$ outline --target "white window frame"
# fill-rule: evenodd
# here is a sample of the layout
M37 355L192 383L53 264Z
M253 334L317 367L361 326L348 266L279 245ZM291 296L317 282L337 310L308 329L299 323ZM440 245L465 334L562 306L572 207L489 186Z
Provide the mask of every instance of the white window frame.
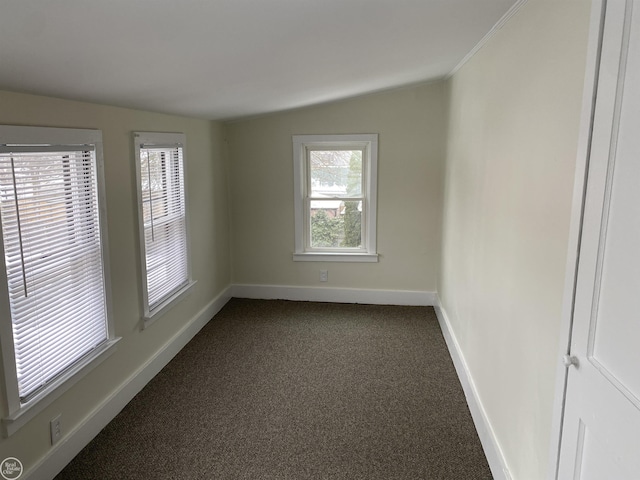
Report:
M0 327L0 344L4 374L4 400L8 410L2 419L3 433L7 437L13 434L112 354L115 350L115 345L120 339L115 334L111 305L111 299L106 217L106 209L101 130L14 126L0 125L0 145L19 145L48 147L62 145L90 145L94 147L97 182L98 214L100 233L104 288L104 302L106 314L106 340L90 353L74 363L47 385L21 403L18 391L18 385L8 288L2 231L0 227Z
M335 135L293 135L294 187L295 247L293 261L354 262L378 262L376 234L377 216L377 184L378 134L360 134L352 135L339 134ZM333 148L343 150L351 149L363 151L363 193L362 248L323 248L311 247L310 208L309 191L310 187L309 168L309 151L318 150L328 150Z
M187 156L185 133L134 132L134 140L138 205L138 216L140 247L141 255L140 260L142 276L142 298L144 313L143 312L144 327L148 326L160 317L187 294L196 283L192 278L188 199L186 178L187 174L186 160ZM142 174L141 169L141 150L145 147L159 147L180 148L182 152L182 183L184 203L184 208L187 278L183 285L175 289L158 304L150 308L146 259L147 253L147 246L145 240L145 227L143 209Z

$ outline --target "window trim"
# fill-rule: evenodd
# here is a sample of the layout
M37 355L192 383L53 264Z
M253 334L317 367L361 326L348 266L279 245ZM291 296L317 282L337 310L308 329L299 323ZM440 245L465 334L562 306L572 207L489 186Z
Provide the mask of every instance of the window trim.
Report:
M19 397L10 307L8 300L0 305L0 318L10 320L0 322L0 345L4 374L4 401L8 409L2 421L4 436L10 436L54 401L113 353L120 338L115 336L112 308L108 240L102 135L101 130L22 126L0 125L0 144L51 145L93 145L95 150L98 208L104 288L104 295L106 318L106 341L93 351L73 364L69 368L27 401L22 404ZM0 269L6 273L0 274L0 298L8 299L8 285L4 252L3 234L0 228Z
M188 293L196 283L192 277L191 246L190 238L187 178L187 158L186 135L182 133L140 132L133 132L135 156L136 183L138 211L138 225L140 249L140 262L142 287L141 291L143 310L143 327L145 328L149 326L162 316ZM182 150L183 190L185 214L186 244L187 283L173 292L154 308L150 310L146 262L146 249L143 205L140 151L142 145L148 146L173 148L179 146Z
M293 260L298 261L351 262L378 262L376 233L377 227L377 175L378 153L378 134L338 134L334 135L292 135L294 172L294 206L295 238ZM358 250L349 248L312 248L309 244L309 218L306 198L309 184L307 153L308 148L320 150L330 148L363 149L363 193L365 208L365 214L362 220L364 224L363 233L363 248Z

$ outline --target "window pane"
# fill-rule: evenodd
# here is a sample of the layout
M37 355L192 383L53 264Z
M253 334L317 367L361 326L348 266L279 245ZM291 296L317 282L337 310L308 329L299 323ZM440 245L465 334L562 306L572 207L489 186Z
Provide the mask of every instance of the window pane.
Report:
M311 196L316 197L358 197L362 196L362 150L310 150L309 155Z
M361 248L361 235L362 201L326 200L311 200L310 206L311 248Z

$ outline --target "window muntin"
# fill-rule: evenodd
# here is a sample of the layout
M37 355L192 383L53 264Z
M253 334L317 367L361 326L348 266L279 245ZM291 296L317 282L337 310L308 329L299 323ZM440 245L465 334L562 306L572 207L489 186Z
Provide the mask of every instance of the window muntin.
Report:
M2 347L14 360L13 365L5 365L5 378L10 415L16 415L33 401L42 399L70 375L96 357L112 339L108 317L107 283L104 263L99 193L98 189L101 152L101 134L96 131L31 127L0 126L0 218L4 273L0 289L7 300L9 324L0 325L1 332L10 332L10 339L3 335Z
M377 261L375 231L377 160L377 135L305 135L293 137L294 150L296 242L294 260L309 260L318 255L324 255L323 259L329 259L326 255L337 254L331 260ZM359 255L358 259L349 255ZM362 258L369 255L368 260Z
M184 290L191 285L187 231L186 203L184 177L184 134L135 133L141 232L141 244L143 256L144 288L143 287L145 317L150 318L160 311Z

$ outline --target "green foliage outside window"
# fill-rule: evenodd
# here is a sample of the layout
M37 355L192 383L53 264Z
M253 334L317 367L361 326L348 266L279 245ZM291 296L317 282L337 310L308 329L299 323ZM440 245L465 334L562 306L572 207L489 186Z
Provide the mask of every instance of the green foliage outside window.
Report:
M340 216L333 218L329 216L325 210L320 209L315 212L311 218L312 241L313 247L339 247L344 227L344 221Z

